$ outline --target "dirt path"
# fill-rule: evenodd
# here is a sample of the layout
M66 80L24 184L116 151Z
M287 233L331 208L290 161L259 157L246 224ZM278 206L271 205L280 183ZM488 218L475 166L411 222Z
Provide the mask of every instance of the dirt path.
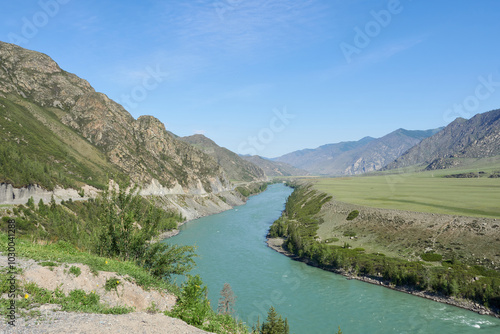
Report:
M42 308L42 315L36 318L24 319L21 318L16 321L16 326L12 327L5 323L0 323L0 333L28 333L32 334L51 333L93 333L97 334L120 333L135 333L133 334L147 333L198 334L209 333L189 325L178 319L168 317L162 314L150 314L142 312L138 312L122 315L114 315L92 314L60 312L55 312L49 308L45 309Z

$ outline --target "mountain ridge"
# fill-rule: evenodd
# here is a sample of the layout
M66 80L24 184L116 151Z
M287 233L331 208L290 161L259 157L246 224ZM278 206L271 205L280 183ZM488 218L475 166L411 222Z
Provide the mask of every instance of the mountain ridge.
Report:
M22 129L22 125L11 124L9 116L22 117L29 113L43 124L50 124L77 137L82 137L103 155L102 164L106 165L106 169L112 166L114 171L141 185L147 185L156 179L165 187L171 188L179 184L186 192L201 193L231 189L230 184L223 171L214 159L188 144L176 139L167 132L164 125L152 116L142 116L135 120L122 106L108 98L105 94L96 92L87 81L61 69L58 64L45 54L24 49L16 45L0 42L0 97L2 101L9 102L9 107L2 108L2 127L11 129L12 140L16 139L15 133L28 137L27 131ZM77 174L68 161L60 161L65 157L37 157L36 152L30 152L31 158L44 160L48 164L59 164L60 170L65 170L70 175ZM36 146L36 140L43 140L33 133L30 142L23 143L19 148L24 153L28 151L30 145ZM58 133L48 134L58 141L64 141ZM74 177L77 183L86 183L83 178ZM84 154L81 160L88 157ZM45 130L45 125L39 129Z
M304 169L313 174L322 175L355 175L378 170L386 165L402 154L409 148L415 145L423 139L439 131L441 129L421 130L408 130L400 128L380 138L375 138L367 136L357 141L351 141L322 145L315 149L310 149L295 151L272 160L288 163L296 167Z
M496 109L488 112L477 114L468 120L461 118L457 118L441 131L425 139L420 143L406 152L393 162L388 165L385 169L393 169L417 165L427 165L428 169L440 169L449 167L457 164L456 158L482 158L500 155L500 109Z
M251 182L252 181L266 181L266 175L262 169L256 165L242 158L235 153L225 148L218 145L212 140L201 134L195 134L195 135L183 137L179 137L179 140L187 143L213 157L222 168L230 180Z

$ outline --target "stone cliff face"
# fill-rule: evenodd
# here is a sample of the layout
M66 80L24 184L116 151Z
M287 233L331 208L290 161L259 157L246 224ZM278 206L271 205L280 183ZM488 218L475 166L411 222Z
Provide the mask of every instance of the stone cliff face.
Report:
M162 187L171 188L180 185L185 192L204 193L222 191L231 187L223 171L214 159L195 148L174 138L159 120L151 116L143 116L136 120L120 105L116 103L103 94L95 91L88 82L70 73L63 71L49 56L36 52L27 50L11 44L0 42L0 96L4 98L14 97L23 99L44 108L50 109L58 117L60 122L74 130L102 152L112 164L116 166L134 182L147 187L156 179Z

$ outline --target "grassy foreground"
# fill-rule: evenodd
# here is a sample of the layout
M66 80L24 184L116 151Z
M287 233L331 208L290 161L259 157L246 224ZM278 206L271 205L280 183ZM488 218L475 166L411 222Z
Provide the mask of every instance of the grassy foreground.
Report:
M500 170L500 165L489 166L411 173L382 174L366 176L333 178L322 178L308 180L314 184L314 188L333 196L336 200L361 205L378 208L403 210L421 212L493 218L500 218L500 178L490 178L491 173ZM466 178L444 177L450 175L468 173L477 173L482 171L486 172L484 176L473 178Z

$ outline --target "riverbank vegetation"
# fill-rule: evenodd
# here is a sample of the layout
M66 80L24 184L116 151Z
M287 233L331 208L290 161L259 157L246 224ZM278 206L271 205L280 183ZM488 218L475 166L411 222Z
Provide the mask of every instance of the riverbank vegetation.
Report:
M266 190L269 183L265 182L250 182L236 187L236 189L242 196L247 197L260 193Z
M283 247L299 259L327 270L347 273L351 275L367 276L379 280L384 280L397 287L405 287L419 291L427 291L447 297L451 296L467 299L490 308L496 312L500 309L500 272L482 266L465 264L452 257L442 259L440 254L431 253L424 255L424 259L439 262L411 261L405 259L389 257L379 253L369 254L362 248L352 248L348 241L341 245L333 245L327 240L321 241L317 236L317 231L320 224L324 223L323 218L318 215L323 205L331 199L328 195L317 190L310 185L302 185L297 187L289 198L282 216L270 227L269 237L274 238L279 237L284 238ZM350 218L356 214L351 213L345 217Z

